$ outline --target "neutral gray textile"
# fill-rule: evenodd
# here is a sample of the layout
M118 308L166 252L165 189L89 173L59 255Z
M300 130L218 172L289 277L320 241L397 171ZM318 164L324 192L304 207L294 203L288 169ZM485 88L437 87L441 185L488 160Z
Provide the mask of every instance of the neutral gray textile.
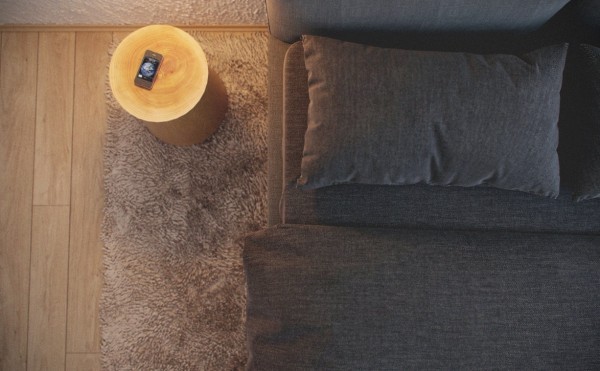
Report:
M284 70L283 80L284 84L283 99L283 141L284 187L286 187L292 182L295 184L300 174L300 169L304 144L304 140L307 127L309 99L308 90L308 77L305 65L303 48L301 42L298 42L289 47L285 57L283 72Z
M561 157L561 166L567 168L566 175L569 179L576 200L581 201L600 197L600 48L584 44L571 45L569 53L569 67L565 73L565 85L563 93L564 102L561 113L561 143L559 149L559 153Z
M273 137L283 133L283 171L282 220L291 223L391 226L400 230L334 228L321 226L282 226L257 233L246 240L245 261L248 283L248 330L251 359L248 370L337 369L600 369L599 278L600 198L578 203L571 201L571 192L562 192L556 200L515 191L481 187L470 188L415 185L405 186L339 185L306 192L297 188L308 109L307 76L301 50L289 49L283 74L271 73L269 82L279 88L284 78L284 96L270 93L271 119L284 120L270 125L284 125L283 130L272 130ZM524 33L509 23L496 30L404 30L384 25L388 19L404 16L394 9L410 3L414 12L431 12L430 1L363 1L363 15L373 23L358 25L340 0L321 2L313 0L267 0L271 32L290 33L294 41L304 33L334 36L347 40L422 50L443 50L480 53L505 53L568 41L598 39L598 0L573 0L537 31ZM522 17L538 18L539 13L531 12L531 5L552 13L555 2L524 1L485 3L487 9L517 6ZM281 174L271 173L271 210L279 203L276 194ZM285 48L277 47L270 61L281 61ZM443 23L450 16L439 13L426 15ZM456 3L436 0L439 8ZM530 231L537 233L517 233L505 230ZM346 6L359 0L343 1ZM473 0L469 6L481 7ZM318 356L324 347L327 355ZM270 144L279 145L274 137Z
M569 0L509 0L492 2L476 0L407 0L399 1L377 0L366 1L356 0L288 0L284 1L274 0L267 0L270 31L274 36L289 43L297 41L304 34L313 34L327 36L343 34L360 33L364 34L374 31L382 31L396 34L401 38L402 34L451 33L455 31L476 33L480 31L530 31L538 28L546 22L566 4Z
M337 369L342 370L455 369L600 369L600 237L565 235L490 232L359 229L296 225L278 227L259 232L247 238L244 255L248 286L247 330L250 355L249 370Z
M600 198L579 203L573 202L569 192L562 193L558 199L547 199L519 192L498 190L491 188L477 188L467 189L418 185L412 186L389 186L341 185L312 191L301 191L290 187L286 190L283 217L286 223L303 224L343 225L348 226L362 225L369 226L446 229L503 230L567 233L600 234Z
M314 189L336 184L352 183L394 185L417 184L471 186L483 185L553 197L558 195L560 183L557 149L558 143L558 121L562 75L567 48L565 44L542 48L523 55L450 53L381 48L309 35L303 37L303 43L310 101L299 185L302 189Z
M581 159L580 180L579 186L575 193L579 202L587 199L600 197L600 48L589 45L579 45L577 49L577 55L580 59L580 64L581 68L580 73L581 88L580 92L583 97L583 101L579 103L585 105L581 107L582 122L587 126L583 130L585 139L582 147L583 151Z
M268 88L268 183L268 225L279 224L281 219L279 207L283 185L282 177L283 171L282 139L283 127L283 108L282 104L283 88L283 65L285 54L289 46L270 35L268 45L268 53L269 57L268 64L269 83Z
M446 228L495 230L552 231L600 234L600 199L591 200L581 203L573 203L568 192L563 193L555 200L519 192L480 187L464 189L460 187L346 185L329 187L313 191L301 191L296 188L296 180L300 173L300 165L307 122L308 95L307 90L307 76L302 53L302 48L300 44L290 47L286 55L284 74L285 85L284 94L284 187L282 198L282 221L286 223L344 225L356 225L363 224L371 226Z
M575 28L576 32L572 33L576 38L573 42L592 44L596 46L600 46L600 0L571 0L566 8L573 8L569 12L571 15L571 27Z

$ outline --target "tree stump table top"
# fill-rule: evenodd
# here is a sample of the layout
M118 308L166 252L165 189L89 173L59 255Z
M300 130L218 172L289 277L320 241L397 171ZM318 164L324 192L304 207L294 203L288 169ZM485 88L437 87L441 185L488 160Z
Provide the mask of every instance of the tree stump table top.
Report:
M167 25L152 25L135 31L122 40L112 56L109 72L109 81L114 97L127 112L141 120L156 137L167 143L178 145L190 145L202 142L217 130L227 111L228 101L226 88L219 76L209 67L204 52L196 40L183 30ZM148 90L135 85L134 81L146 49L163 55L163 60L152 89Z
M112 91L116 99L125 110L137 118L149 122L163 122L173 120L182 116L191 110L198 103L205 91L208 79L208 66L205 54L196 40L183 30L167 25L152 25L136 30L125 38L119 45L112 56L109 74L109 78ZM162 54L164 58L152 90L143 89L133 83L146 49Z

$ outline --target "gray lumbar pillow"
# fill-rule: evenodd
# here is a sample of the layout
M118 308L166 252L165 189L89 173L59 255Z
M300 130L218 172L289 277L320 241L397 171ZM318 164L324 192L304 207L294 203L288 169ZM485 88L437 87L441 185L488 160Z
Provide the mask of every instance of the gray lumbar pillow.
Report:
M573 45L570 50L567 78L569 83L565 98L563 132L561 136L562 150L559 154L566 159L561 162L568 168L575 200L580 201L600 197L600 48L589 45L584 44L580 45Z
M557 128L563 67L567 49L566 45L549 46L520 56L413 51L379 48L313 36L303 36L303 45L308 78L310 102L299 186L307 190L336 184L353 183L396 185L423 183L434 185L474 186L481 185L556 197L559 191L558 132Z

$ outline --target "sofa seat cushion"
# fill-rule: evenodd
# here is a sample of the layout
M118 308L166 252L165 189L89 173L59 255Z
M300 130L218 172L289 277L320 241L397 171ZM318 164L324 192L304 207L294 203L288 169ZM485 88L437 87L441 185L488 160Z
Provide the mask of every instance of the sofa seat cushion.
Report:
M400 230L293 225L283 225L255 233L247 238L244 253L248 290L247 331L251 370L349 369L599 369L600 362L600 236L497 232Z

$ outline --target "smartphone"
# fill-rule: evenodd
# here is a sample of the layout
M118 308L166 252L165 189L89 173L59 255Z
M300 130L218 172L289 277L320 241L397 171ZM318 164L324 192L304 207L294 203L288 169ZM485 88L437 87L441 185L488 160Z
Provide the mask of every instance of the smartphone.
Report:
M150 90L155 82L163 57L161 54L154 52L150 50L146 50L136 76L134 80L135 85Z

